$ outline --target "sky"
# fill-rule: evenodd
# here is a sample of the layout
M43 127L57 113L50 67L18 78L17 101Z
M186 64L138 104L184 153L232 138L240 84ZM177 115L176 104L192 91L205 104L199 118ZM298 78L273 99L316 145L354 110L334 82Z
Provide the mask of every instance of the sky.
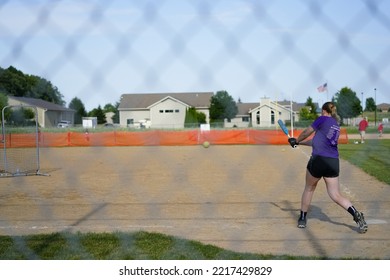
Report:
M59 90L67 104L75 97L80 99L88 111L108 103L115 104L124 93L210 92L225 90L238 102L260 102L261 97L268 97L274 100L291 100L304 103L308 97L321 104L328 100L343 87L350 87L362 101L372 96L378 104L390 102L390 1L382 0L214 0L94 0L0 0L0 67L7 68L12 65L26 74L37 75L50 81ZM318 92L316 88L325 83L329 86L326 92Z

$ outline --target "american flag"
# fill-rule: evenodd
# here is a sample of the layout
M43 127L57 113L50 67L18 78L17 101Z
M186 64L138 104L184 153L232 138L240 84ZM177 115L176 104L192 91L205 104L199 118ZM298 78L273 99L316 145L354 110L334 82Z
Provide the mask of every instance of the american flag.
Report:
M317 88L318 92L323 92L327 91L327 83L324 83L324 84L320 86Z

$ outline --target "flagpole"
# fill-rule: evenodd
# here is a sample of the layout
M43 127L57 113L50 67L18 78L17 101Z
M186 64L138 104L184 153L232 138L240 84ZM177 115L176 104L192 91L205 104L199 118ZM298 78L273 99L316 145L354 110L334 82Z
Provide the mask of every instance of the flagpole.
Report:
M326 89L327 101L325 102L328 102L329 101L328 96L328 83L326 80Z
M329 101L328 96L328 87L326 87L326 91L327 99L327 103Z

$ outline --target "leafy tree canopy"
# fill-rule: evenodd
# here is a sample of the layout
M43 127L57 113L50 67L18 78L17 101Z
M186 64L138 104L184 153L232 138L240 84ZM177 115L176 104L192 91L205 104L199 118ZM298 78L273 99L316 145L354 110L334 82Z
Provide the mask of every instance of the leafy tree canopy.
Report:
M308 98L305 104L306 107L303 107L300 111L300 116L301 120L315 120L317 117L317 107L313 102L311 97L308 97Z
M196 111L196 110L193 106L186 111L185 120L185 127L198 127L200 123L201 124L205 124L206 122L206 116L204 113Z
M366 111L373 112L375 111L376 106L374 98L370 97L366 99Z
M8 106L8 99L7 95L4 95L6 94L0 92L0 112L2 112L3 108L7 106ZM9 119L10 113L10 111L9 110L5 110L5 119ZM0 117L0 124L1 122L1 118L3 117Z
M345 118L351 118L356 117L361 114L362 110L361 102L354 91L347 87L343 87L339 92L335 94L334 99L334 101L337 107L337 111L342 120Z
M117 109L115 106L110 103L107 103L104 107L104 112L111 112L115 113Z
M229 95L227 91L218 91L216 94L211 97L210 104L210 121L213 122L221 122L225 120L223 119L227 119L229 120L233 118L237 115L238 109L236 103L233 98Z
M82 124L82 118L87 116L88 115L86 111L85 107L83 103L79 98L75 97L74 97L69 104L69 108L75 110L76 112L74 118L74 123L77 124Z
M102 109L100 105L98 107L94 109L90 112L89 112L88 116L92 117L96 117L97 118L97 122L98 124L102 124L106 123L106 118L104 110Z
M7 69L0 68L0 92L1 92L7 95L12 95L18 97L28 97L40 99L60 105L64 105L63 95L59 92L58 88L54 86L51 82L45 79L38 76L25 74L21 71L10 65Z

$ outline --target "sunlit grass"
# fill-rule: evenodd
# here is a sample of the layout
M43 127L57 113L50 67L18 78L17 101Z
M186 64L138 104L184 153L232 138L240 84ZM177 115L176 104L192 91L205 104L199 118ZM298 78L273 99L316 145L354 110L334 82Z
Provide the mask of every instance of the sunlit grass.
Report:
M390 185L390 139L367 139L364 144L354 144L354 140L350 140L348 144L343 145L339 145L340 156L352 164L360 168L365 172L370 175L376 178L380 181L384 182Z
M117 233L60 233L31 235L20 237L0 236L0 259L5 260L21 260L25 259L30 260L36 259L49 260L79 260L83 259L94 260L219 260L243 260L266 259L319 259L310 257L292 256L284 255L278 256L266 254L239 253L227 250L211 245L203 244L199 242L182 239L158 233L141 232L131 233L115 232Z

